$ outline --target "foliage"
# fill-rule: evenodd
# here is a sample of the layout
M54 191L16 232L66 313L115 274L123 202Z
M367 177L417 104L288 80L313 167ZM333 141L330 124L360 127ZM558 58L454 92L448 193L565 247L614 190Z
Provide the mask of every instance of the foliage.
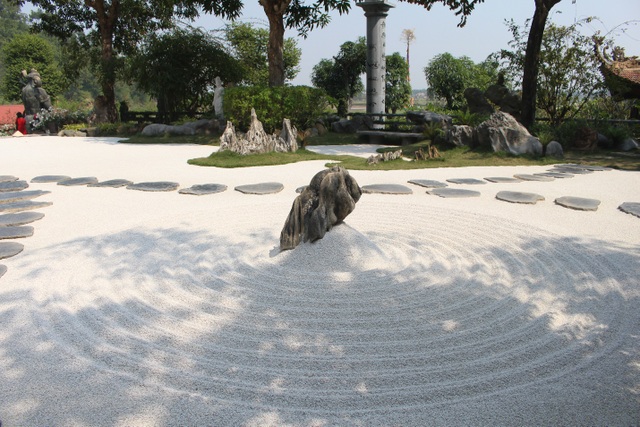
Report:
M21 100L21 90L26 82L21 73L22 69L28 72L33 68L37 70L41 76L44 88L53 100L58 95L64 90L66 82L58 64L55 60L53 46L41 36L25 33L17 35L4 45L2 52L2 61L5 66L5 73L2 83L2 91L9 100L14 101Z
M262 123L266 132L272 132L281 127L284 118L288 118L294 126L301 130L313 125L316 119L324 113L328 106L328 98L322 90L303 86L263 87L233 87L226 90L224 98L224 108L225 114L238 130L247 130L250 123L251 108L255 109L258 118Z
M314 86L323 89L330 96L337 100L338 106L338 115L344 118L347 114L351 98L362 91L364 88L360 77L365 72L367 51L366 42L364 37L360 37L356 42L349 41L342 44L339 53L332 60L322 59L313 69L311 78Z
M49 129L53 123L57 129L62 129L65 125L74 124L87 124L90 115L90 111L70 111L63 109L52 107L49 109L42 109L39 114L37 114L32 123L32 127L37 130Z
M191 114L211 106L211 96L206 96L213 90L215 79L218 75L226 84L241 80L241 68L238 62L225 51L222 45L208 34L198 30L187 30L177 29L171 32L151 37L140 53L133 58L130 65L130 75L141 89L158 100L158 111L166 113L186 112Z
M241 65L243 70L243 83L247 85L268 85L269 77L267 47L269 39L269 31L264 28L256 27L250 23L240 23L235 22L225 26L225 37L233 55ZM300 71L301 50L297 47L297 41L292 38L285 38L283 52L285 81L294 79Z
M386 76L385 99L385 107L387 112L390 110L394 115L398 109L404 108L409 104L411 97L411 86L408 79L409 73L409 68L405 59L397 52L386 57Z
M598 69L599 64L593 52L593 44L591 38L581 34L577 28L587 20L578 22L567 27L550 24L544 32L539 58L536 105L555 126L567 119L576 117L593 96L604 89L602 77ZM513 80L518 81L524 70L526 45L525 32L526 23L523 27L518 27L513 20L507 23L514 39L510 42L511 51L505 50L501 51L501 56L505 61L505 71Z
M466 125L474 127L478 125L488 119L488 116L472 112L468 110L461 110L451 113L454 120L455 124L460 125Z
M481 90L485 89L493 82L497 79L497 69L498 65L491 57L479 64L475 64L469 57L465 56L457 58L448 53L443 53L432 58L424 69L426 77L430 87L436 96L443 97L446 101L448 109L462 109L466 104L464 93L465 89L475 87Z

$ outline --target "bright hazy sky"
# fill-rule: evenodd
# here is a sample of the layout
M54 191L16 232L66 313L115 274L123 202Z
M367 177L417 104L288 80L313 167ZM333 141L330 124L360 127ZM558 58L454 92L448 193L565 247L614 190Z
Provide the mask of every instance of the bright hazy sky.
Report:
M469 17L465 27L457 28L459 18L449 9L439 4L427 11L420 6L392 0L395 8L391 9L386 20L386 55L396 52L406 55L406 45L401 39L402 29L413 29L416 38L410 47L411 84L414 89L423 89L427 87L423 69L435 55L448 52L456 57L468 56L475 62L481 62L490 54L508 46L510 34L504 20L514 19L519 26L534 15L534 0L488 0L478 5ZM582 31L589 35L599 31L603 34L610 32L617 44L625 48L627 56L640 55L640 22L625 26L626 34L614 28L628 21L640 21L640 0L577 0L574 5L571 0L563 0L552 9L550 20L558 25L567 25L587 17L596 17L600 19L584 26ZM336 13L327 27L310 32L307 39L298 38L295 30L288 30L284 37L295 37L302 51L301 70L293 84L311 85L310 78L312 69L322 58L330 58L338 53L340 45L346 41L354 41L360 36L366 36L366 21L363 10L354 4L349 14L340 16ZM267 26L265 13L257 0L246 1L240 21L251 21ZM224 27L224 20L209 15L202 18L195 24L209 30Z

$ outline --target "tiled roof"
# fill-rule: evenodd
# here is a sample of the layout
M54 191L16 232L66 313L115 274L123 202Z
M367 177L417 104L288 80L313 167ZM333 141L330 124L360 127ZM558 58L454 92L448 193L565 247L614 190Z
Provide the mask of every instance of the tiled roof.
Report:
M5 124L14 124L16 119L16 112L24 112L24 105L0 105L0 125Z

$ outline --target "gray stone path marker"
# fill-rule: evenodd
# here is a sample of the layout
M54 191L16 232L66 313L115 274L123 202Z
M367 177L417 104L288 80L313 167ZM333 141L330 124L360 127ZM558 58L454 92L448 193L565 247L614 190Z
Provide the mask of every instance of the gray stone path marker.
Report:
M624 212L635 216L640 218L640 203L636 202L625 202L618 207L618 209Z
M453 179L448 179L445 181L456 184L473 185L478 185L487 184L487 182L485 181L473 178L451 178Z
M515 174L514 177L525 181L535 181L546 182L550 182L555 180L555 178L550 176L545 176L529 174Z
M20 243L14 242L0 242L0 259L12 257L18 254L24 250L24 245Z
M227 187L226 185L220 184L210 183L212 184L204 184L194 185L191 187L178 190L180 194L197 195L205 195L214 194L226 191Z
M568 173L573 174L589 174L593 173L593 171L581 168L571 167L562 167L556 166L556 167L550 170L550 172Z
M71 179L71 177L64 175L41 175L43 176L38 176L33 178L31 181L33 183L55 183L66 180Z
M88 184L88 187L104 187L117 188L127 186L133 184L133 182L129 180L123 179L111 179L113 180L109 180L96 183L92 184Z
M254 194L261 195L278 193L284 189L283 184L275 182L267 182L265 183L259 183L255 184L243 185L235 187L235 190L245 194Z
M23 238L32 236L34 232L34 228L31 226L7 226L5 227L0 227L0 240L6 239Z
M0 175L0 183L7 182L11 182L16 181L20 178L10 175Z
M4 214L0 215L0 226L15 226L28 224L41 219L44 217L44 214L39 212L22 212L16 213Z
M0 193L0 204L14 202L24 200L28 200L36 198L45 194L49 194L51 191L36 190L31 191L26 191L10 192Z
M484 179L490 182L495 183L518 183L523 181L519 179L512 177L485 177Z
M409 180L408 182L412 184L418 185L427 188L443 188L448 186L448 184L438 181L434 180L416 179L414 180Z
M0 213L7 213L20 212L37 209L50 206L52 205L52 202L45 202L23 201L19 201L21 202L16 202L4 204L0 204Z
M601 202L599 200L586 198L577 197L569 196L565 196L556 199L555 203L564 207L573 209L577 210L590 211L597 211L598 207Z
M162 192L175 191L179 186L179 184L175 182L161 181L156 182L143 182L139 183L131 184L126 187L127 189L134 190L152 192Z
M531 204L535 204L539 201L543 201L546 199L542 196L534 193L521 192L509 191L502 191L496 194L496 199L513 203Z
M20 180L21 181L0 182L0 193L3 192L21 191L29 187L29 185L26 181Z
M569 173L549 172L546 172L544 173L536 173L532 175L537 176L544 176L561 179L570 178L574 177L574 175Z
M366 185L361 187L363 193L374 194L388 194L403 195L412 194L413 192L410 188L403 185L395 184L374 184L370 185Z
M435 188L426 192L430 194L445 198L467 198L478 197L482 194L476 191L463 189L453 188Z
M56 184L58 185L65 186L85 186L91 184L97 184L99 180L95 177L79 177L77 178L73 178L65 180L60 181Z
M8 268L4 265L0 265L0 278L6 273L7 269Z

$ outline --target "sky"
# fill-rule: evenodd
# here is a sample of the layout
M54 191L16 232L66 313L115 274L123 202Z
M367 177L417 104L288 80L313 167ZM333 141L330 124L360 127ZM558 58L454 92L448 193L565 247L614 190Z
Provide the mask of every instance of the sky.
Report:
M386 55L398 52L406 56L406 44L401 38L403 29L414 30L415 40L410 46L410 65L412 89L427 89L424 69L432 58L443 53L449 53L455 57L467 56L477 63L486 59L489 54L507 48L511 37L505 21L513 19L518 25L524 25L526 20L532 18L535 9L534 0L488 0L478 5L468 18L466 26L462 28L456 27L460 20L450 9L437 3L429 12L420 6L391 0L394 5L386 19ZM563 0L551 10L550 20L558 25L569 25L588 17L600 18L583 26L582 30L587 36L599 31L612 37L618 45L625 48L627 56L640 55L640 0L578 0L574 3L570 0ZM284 37L294 37L298 42L298 47L302 50L301 71L291 83L297 85L311 85L312 68L322 59L329 59L338 53L340 45L346 41L354 41L360 36L366 36L366 21L363 10L354 4L347 15L333 13L330 24L324 28L312 30L306 39L297 36L295 30L288 29ZM246 1L240 21L254 22L268 27L263 9L256 0ZM204 15L194 25L209 30L222 28L226 21L214 16ZM631 20L635 22L624 26L625 32L620 31L620 25Z

